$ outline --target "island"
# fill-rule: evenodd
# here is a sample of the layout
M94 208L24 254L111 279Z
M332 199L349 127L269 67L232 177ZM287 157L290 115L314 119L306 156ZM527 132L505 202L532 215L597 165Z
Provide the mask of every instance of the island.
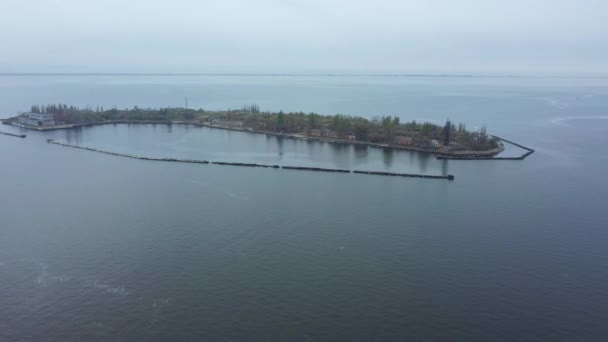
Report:
M340 114L326 115L314 113L273 111L262 111L258 105L246 105L239 109L223 110L211 110L171 107L155 109L134 107L125 109L96 107L81 108L58 103L58 105L32 106L30 112L3 120L3 124L9 124L37 130L65 129L84 126L124 123L133 124L141 123L150 124L184 124L273 135L281 137L324 141L336 143L359 144L380 147L410 150L433 153L443 157L468 158L490 158L504 150L501 139L488 134L485 126L475 131L467 130L464 123L454 124L448 119L444 125L439 125L428 122L401 122L398 116L379 116L368 119L358 116Z

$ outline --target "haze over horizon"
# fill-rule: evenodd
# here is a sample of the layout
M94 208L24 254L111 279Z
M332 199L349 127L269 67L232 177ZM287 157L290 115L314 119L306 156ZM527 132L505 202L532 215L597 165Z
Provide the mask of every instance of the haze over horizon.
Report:
M608 23L604 19L608 3L594 0L574 1L491 1L469 0L456 2L444 0L421 1L327 1L231 0L219 2L184 0L171 2L138 0L125 3L115 0L92 3L72 0L54 1L28 1L4 0L0 6L0 39L3 43L3 52L0 56L0 73L198 73L339 74L451 74L508 75L608 76Z

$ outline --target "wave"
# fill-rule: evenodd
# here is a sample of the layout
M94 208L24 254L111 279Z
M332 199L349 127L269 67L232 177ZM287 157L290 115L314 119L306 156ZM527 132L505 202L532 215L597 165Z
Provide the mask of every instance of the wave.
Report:
M132 292L131 291L121 286L113 286L102 283L95 281L93 285L96 289L101 289L108 293L122 295L122 296L126 296L130 294Z
M244 195L240 195L229 191L225 191L224 194L230 198L246 201L250 200L248 199L250 198Z
M37 277L36 278L36 283L40 285L45 285L48 277L48 266L44 264L41 263L40 266L40 272L39 272Z
M568 103L564 102L564 101L552 98L542 97L544 98L539 98L543 101L550 106L560 109L564 109L568 107L569 106Z

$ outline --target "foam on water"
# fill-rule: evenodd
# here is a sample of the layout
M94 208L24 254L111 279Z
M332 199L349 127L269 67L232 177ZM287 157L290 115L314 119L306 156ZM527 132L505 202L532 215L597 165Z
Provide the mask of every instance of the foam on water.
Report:
M230 191L225 191L225 195L229 197L230 198L246 201L250 199L246 196L241 195L234 193Z
M43 264L40 264L40 270L36 278L36 283L40 285L45 285L48 277L48 266Z
M129 295L132 291L125 288L126 287L120 286L113 286L96 281L92 284L95 288L103 290L108 293L113 294L124 296L125 296Z

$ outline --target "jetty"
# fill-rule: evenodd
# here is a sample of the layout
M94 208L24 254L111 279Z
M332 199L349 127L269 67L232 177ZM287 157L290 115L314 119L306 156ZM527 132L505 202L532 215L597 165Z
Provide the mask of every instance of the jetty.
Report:
M170 158L162 158L139 156L130 154L114 152L59 142L52 139L47 139L47 143L78 149L90 151L110 155L134 159L150 161L173 162L188 163L209 164L226 166L256 167L289 170L295 170L321 172L342 173L348 173L372 175L408 177L417 178L454 180L454 175L431 175L419 174L395 173L380 171L367 171L357 170L337 169L314 167L292 166L285 166L249 163L229 162L201 160Z
M1 131L0 130L0 134L10 136L22 138L26 138L26 135L24 134L17 134Z

